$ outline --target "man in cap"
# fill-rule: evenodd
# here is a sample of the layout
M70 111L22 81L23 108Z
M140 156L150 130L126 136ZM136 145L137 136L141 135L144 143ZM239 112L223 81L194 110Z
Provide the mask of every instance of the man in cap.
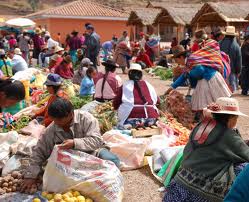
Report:
M221 32L225 35L225 37L220 43L220 49L228 55L229 55L230 59L231 73L229 77L229 83L231 87L233 92L237 90L238 88L238 78L242 67L242 63L241 50L239 44L237 43L236 36L238 36L238 33L236 33L235 28L234 26L227 26L225 32Z
M87 26L86 29L88 36L85 41L84 44L84 45L86 49L86 57L88 57L91 61L92 62L94 67L97 68L97 58L99 53L100 47L100 37L95 31L94 27L91 24Z

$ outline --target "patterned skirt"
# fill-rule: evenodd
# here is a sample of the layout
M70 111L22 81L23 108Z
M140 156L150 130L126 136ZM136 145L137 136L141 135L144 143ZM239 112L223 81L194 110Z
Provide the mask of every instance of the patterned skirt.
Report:
M203 110L203 108L207 107L207 105L211 104L211 103L216 101L219 97L229 97L231 96L231 92L224 79L220 73L216 72L214 76L208 81L205 79L199 80L193 93L192 98L192 110L197 111Z
M187 189L182 185L178 183L174 180L173 179L168 187L167 186L166 192L163 199L163 202L212 202L192 192ZM244 163L242 164L238 164L234 169L236 176L238 176L241 171L248 165L248 163Z

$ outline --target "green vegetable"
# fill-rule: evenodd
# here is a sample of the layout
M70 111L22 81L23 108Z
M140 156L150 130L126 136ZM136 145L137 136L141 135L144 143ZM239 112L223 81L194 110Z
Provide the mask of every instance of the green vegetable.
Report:
M93 100L92 96L87 96L83 97L77 96L73 96L75 97L71 97L70 100L74 107L74 109L79 109L86 104L92 101Z
M18 132L23 128L27 126L31 120L32 120L30 116L24 115L23 114L20 118L7 127L6 129L2 130L2 132L8 132L12 130L14 130Z
M173 74L172 69L160 68L154 68L152 72L157 76L159 76L161 80L167 80L173 78Z

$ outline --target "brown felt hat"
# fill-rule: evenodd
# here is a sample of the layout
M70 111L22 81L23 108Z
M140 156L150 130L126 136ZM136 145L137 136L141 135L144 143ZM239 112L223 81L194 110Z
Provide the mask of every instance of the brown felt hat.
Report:
M172 48L173 57L171 58L177 58L182 55L183 55L187 52L183 46L182 45L178 45Z

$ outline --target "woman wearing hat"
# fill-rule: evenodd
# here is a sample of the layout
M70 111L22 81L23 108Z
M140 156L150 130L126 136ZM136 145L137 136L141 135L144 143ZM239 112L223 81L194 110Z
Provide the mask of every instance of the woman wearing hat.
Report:
M235 28L234 26L227 26L225 32L221 32L225 35L225 37L220 43L220 49L228 55L230 59L231 73L229 77L229 83L231 87L233 92L237 90L238 88L238 77L241 71L242 66L242 62L241 51L239 44L237 42L236 36L238 36L238 33L236 33Z
M68 56L65 56L62 62L56 67L55 68L54 73L55 73L61 76L62 78L67 79L72 79L74 75L74 73L72 65L72 60L70 55L66 55Z
M146 81L142 80L143 73L140 64L131 64L128 74L129 80L124 83L122 87L119 88L117 95L113 102L114 109L118 111L118 127L127 129L139 127L150 126L155 124L159 116L159 111L158 113L157 105L160 101L153 86Z
M164 197L163 202L183 202L187 201L196 202L222 202L239 172L245 167L245 163L249 161L249 148L242 138L237 129L235 129L237 122L239 116L247 116L239 111L238 100L231 98L221 97L214 103L209 105L205 110L212 114L212 118L206 118L195 127L191 133L189 140L184 149L182 162L180 167L174 178L168 186Z
M53 53L54 51L54 53L50 59L49 65L48 69L51 70L58 66L63 60L63 57L62 57L64 50L65 49L59 46L56 46L54 49Z
M220 52L218 43L215 41L210 39L205 42L205 46L198 51L187 57L187 53L182 46L178 46L173 49L173 52L176 63L185 66L184 72L171 86L166 93L167 94L172 90L184 84L188 78L190 80L191 88L194 88L191 101L193 111L200 111L204 108L209 104L213 102L220 97L230 97L231 93L222 75L226 74L226 67L222 59Z
M10 51L9 53L10 59L12 59L12 61L11 61L13 74L14 74L19 71L23 71L28 69L28 65L27 63L22 56L22 53L20 49L19 48L15 48L14 51Z
M41 34L42 32L40 28L36 28L35 30L35 34L33 38L32 37L33 43L33 58L38 59L42 47L45 43L42 37L41 38Z
M249 26L248 29L248 33L246 33L244 40L244 42L241 48L242 56L242 70L240 78L241 82L242 94L244 95L248 95L249 85Z
M74 71L74 76L72 82L75 84L80 85L82 81L82 80L86 74L87 69L92 65L94 64L90 61L90 59L89 58L86 58L82 59L82 60L78 69L79 70Z
M114 62L118 64L121 69L122 69L122 70L124 74L127 66L128 67L129 60L128 62L127 58L130 57L131 51L125 42L123 41L124 42L120 42L117 46L115 50L114 56L113 58Z
M67 99L68 99L68 97L61 89L62 84L62 80L60 76L57 74L49 74L45 83L43 84L46 85L47 89L50 95L50 97L48 101L45 106L43 106L40 110L36 111L34 117L32 118L38 118L43 119L42 124L46 125L45 126L45 127L49 126L52 121L49 116L48 113L48 109L51 104L57 99L55 98L61 97Z
M99 73L99 75L98 79L96 83L95 92L95 100L101 102L109 101L114 99L116 97L118 90L122 85L122 81L120 77L119 76L115 74L115 71L118 66L115 62L111 60L107 60L107 61L102 63L103 66L105 66L105 74L101 73Z

